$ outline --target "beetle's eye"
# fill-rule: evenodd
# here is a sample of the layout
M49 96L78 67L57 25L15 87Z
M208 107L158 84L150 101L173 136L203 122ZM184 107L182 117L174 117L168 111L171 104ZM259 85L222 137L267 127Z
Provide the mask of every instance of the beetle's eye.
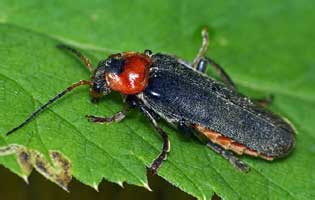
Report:
M105 63L107 70L107 72L111 73L120 74L123 70L123 66L124 68L125 63L124 59L110 58L108 60L107 59Z
M110 66L111 62L112 59L107 59L105 62L105 66L108 66L106 67Z

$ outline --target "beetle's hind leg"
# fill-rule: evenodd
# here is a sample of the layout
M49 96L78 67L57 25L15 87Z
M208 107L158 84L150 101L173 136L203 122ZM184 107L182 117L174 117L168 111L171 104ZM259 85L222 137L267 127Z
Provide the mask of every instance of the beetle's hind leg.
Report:
M71 52L82 60L86 66L89 70L91 73L94 69L93 66L87 57L86 57L77 50L67 45L63 44L59 44L58 46L57 44L57 48L66 50Z
M125 118L128 111L128 108L124 108L123 110L118 112L111 116L107 117L90 115L86 115L86 117L88 120L88 121L96 123L104 123L119 122L123 120Z
M199 72L205 73L207 68L207 65L210 64L218 75L229 88L235 91L237 91L237 89L233 81L220 65L210 58L208 57L203 57L199 62L196 68L196 70L201 71ZM261 106L262 107L266 107L270 105L273 101L274 97L273 95L269 95L269 96L262 98L257 98L252 99L253 102Z
M177 126L178 126L178 128L179 132L183 134L185 138L191 138L193 135L194 134L192 128L187 125L184 120L180 120Z
M207 146L214 151L222 156L229 161L232 165L238 169L243 172L248 172L250 170L249 166L244 163L244 162L240 160L231 152L227 150L226 150L220 146L210 141L208 141Z

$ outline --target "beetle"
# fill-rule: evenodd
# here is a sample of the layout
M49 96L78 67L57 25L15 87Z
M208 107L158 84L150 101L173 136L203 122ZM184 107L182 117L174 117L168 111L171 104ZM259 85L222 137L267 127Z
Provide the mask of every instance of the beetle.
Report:
M77 87L86 85L90 87L91 100L95 103L112 91L116 91L122 94L126 105L124 109L109 117L105 117L90 115L86 116L90 122L99 123L120 122L131 108L138 108L146 117L163 140L162 150L156 159L152 162L150 168L155 174L170 150L170 144L167 133L159 126L157 120L162 118L175 127L186 136L195 136L207 145L211 149L225 158L235 167L242 171L247 172L250 167L233 154L244 154L268 160L284 157L291 152L295 144L295 130L289 121L271 112L256 101L252 100L238 92L234 83L221 66L212 59L205 56L208 45L208 32L206 28L202 30L202 45L194 61L190 63L175 56L161 53L153 54L151 50L146 50L142 53L134 52L126 52L114 54L99 62L95 70L90 61L77 50L64 44L58 45L59 48L71 52L82 60L91 73L91 80L82 80L73 84L41 106L26 119L23 123L7 132L7 136L24 126L50 105ZM223 81L215 80L204 73L210 64L218 74ZM267 103L263 99L260 103Z

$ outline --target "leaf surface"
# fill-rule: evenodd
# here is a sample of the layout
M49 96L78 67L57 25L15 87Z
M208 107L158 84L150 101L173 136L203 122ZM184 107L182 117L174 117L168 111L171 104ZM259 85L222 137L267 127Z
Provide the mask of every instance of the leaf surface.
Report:
M188 60L193 59L201 43L200 30L205 24L210 30L210 50L208 54L224 66L243 93L256 97L274 94L275 100L271 109L291 120L297 130L297 143L293 154L286 158L271 163L246 156L241 158L253 168L250 173L244 174L231 167L227 161L196 141L184 139L178 132L164 123L163 127L169 134L172 148L168 158L159 171L159 175L184 191L200 199L209 199L214 192L225 199L307 199L314 198L315 175L313 170L315 151L314 142L315 118L315 81L314 40L315 30L310 28L315 19L311 1L301 1L293 0L284 2L246 1L240 2L204 1L155 1L149 2L140 0L127 2L109 1L66 1L56 1L46 2L35 0L22 2L5 0L0 2L1 11L0 16L0 106L1 110L0 127L0 146L17 143L39 151L48 157L48 150L58 150L68 157L72 163L74 177L84 183L95 188L103 178L119 184L123 182L148 187L145 166L149 166L161 149L161 141L148 122L138 111L131 112L125 120L119 123L104 125L91 124L83 117L88 114L109 116L123 107L119 94L112 94L96 105L90 103L88 88L83 87L76 90L55 104L24 128L9 137L4 137L4 133L24 120L32 111L72 83L82 79L89 79L89 72L79 60L72 56L55 48L56 44L67 43L78 48L91 59L94 64L111 53L131 50L142 51L148 48L155 52L164 52L175 54ZM19 175L23 176L14 156L0 157L0 163Z

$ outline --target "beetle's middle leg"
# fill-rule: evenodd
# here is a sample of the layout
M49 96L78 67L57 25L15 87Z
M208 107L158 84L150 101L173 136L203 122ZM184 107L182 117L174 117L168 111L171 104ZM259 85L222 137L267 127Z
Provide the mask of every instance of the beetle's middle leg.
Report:
M150 171L151 169L153 173L156 174L158 169L166 158L167 158L167 154L170 150L170 142L166 133L163 129L159 127L154 117L151 113L149 109L144 106L143 104L139 103L139 105L138 105L140 109L145 115L149 120L155 129L162 138L163 140L163 144L162 151L159 155L153 162L150 167Z
M224 82L230 89L236 90L236 87L233 81L232 80L220 65L210 58L205 56L205 54L207 50L209 42L208 31L208 30L206 27L202 30L201 34L203 39L202 44L196 57L193 62L192 67L198 71L205 73L208 65L209 64L213 67L216 72Z
M207 146L217 153L221 155L226 159L235 167L241 171L246 172L248 172L250 170L249 166L244 163L244 162L240 160L231 152L227 150L226 150L220 146L210 141L208 141Z
M208 46L209 43L208 30L206 26L205 28L203 28L201 33L203 40L202 39L202 44L196 57L193 62L192 67L196 69L199 71L198 69L199 63L204 56L205 52L206 53Z
M105 123L118 122L124 119L125 118L128 111L128 108L124 108L123 110L118 112L111 116L107 117L90 115L86 115L86 117L88 120L88 121L96 123Z

